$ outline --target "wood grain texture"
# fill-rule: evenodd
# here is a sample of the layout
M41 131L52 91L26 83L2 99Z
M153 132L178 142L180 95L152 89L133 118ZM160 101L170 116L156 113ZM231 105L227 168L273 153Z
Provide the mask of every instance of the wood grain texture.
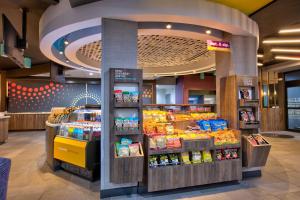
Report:
M56 136L58 132L59 126L47 126L46 124L46 128L45 143L46 157L46 161L50 168L53 170L59 165L58 163L54 158L54 142L55 136Z
M260 167L265 166L271 147L272 146L268 143L269 144L259 145L252 145L247 138L247 136L243 136L242 142L243 162L243 167Z
M20 113L16 114L12 113L9 113L8 116L10 116L9 131L17 131L36 130L42 130L46 129L46 127L45 123L47 120L50 113L23 113L25 114Z
M286 129L284 113L284 108L262 108L261 113L261 131L265 132L268 131L282 131Z
M218 161L211 163L205 163L186 165L171 166L152 168L148 168L148 192L159 191L200 185L237 180L241 180L242 176L242 167L240 158L235 160Z
M8 132L9 118L2 118L4 119L0 119L0 144L6 142L6 141L8 138Z

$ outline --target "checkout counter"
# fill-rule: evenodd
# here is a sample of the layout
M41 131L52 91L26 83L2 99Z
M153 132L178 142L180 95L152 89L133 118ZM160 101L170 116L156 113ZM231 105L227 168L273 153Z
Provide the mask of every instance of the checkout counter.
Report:
M9 121L10 117L8 116L3 115L5 114L0 114L0 144L5 143L8 138L8 131Z

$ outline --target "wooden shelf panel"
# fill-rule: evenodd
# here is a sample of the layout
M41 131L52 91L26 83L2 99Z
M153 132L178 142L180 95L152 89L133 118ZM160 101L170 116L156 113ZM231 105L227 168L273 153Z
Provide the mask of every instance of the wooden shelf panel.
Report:
M240 100L242 99L238 100L239 103L237 104L241 107L259 107L259 100Z
M140 108L140 104L139 102L135 103L131 103L119 102L115 102L114 105L115 108Z
M134 135L142 135L142 131L141 133L140 129L136 129L138 130L116 130L114 131L114 135L119 136Z
M249 123L241 121L240 120L239 125L240 129L258 129L260 127L260 123L259 122L257 123Z
M209 150L214 149L214 142L213 138L209 138L211 139L202 139L186 140L182 140L183 144L183 150L186 151L194 151Z
M208 163L204 163L185 165L179 165L151 168L148 169L148 192L159 191L180 188L201 185L222 182L236 180L241 180L242 176L242 165L240 159L236 159L234 160L226 160L218 162Z
M240 148L241 146L241 144L239 143L235 144L230 144L216 145L215 148L218 149L225 149L236 148Z
M171 149L156 149L158 150L150 149L148 151L148 155L152 155L165 154L179 153L183 152L183 149L181 148L175 148Z

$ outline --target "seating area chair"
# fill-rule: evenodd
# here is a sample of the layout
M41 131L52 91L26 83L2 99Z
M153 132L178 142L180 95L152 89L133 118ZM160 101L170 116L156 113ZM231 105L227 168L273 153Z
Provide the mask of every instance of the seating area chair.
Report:
M8 181L9 175L11 164L11 160L6 158L0 158L0 200L6 200L7 194Z

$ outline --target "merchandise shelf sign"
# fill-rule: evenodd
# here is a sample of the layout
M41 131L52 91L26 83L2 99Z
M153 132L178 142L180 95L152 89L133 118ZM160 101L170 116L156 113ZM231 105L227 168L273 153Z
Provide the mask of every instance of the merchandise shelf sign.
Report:
M230 43L228 42L221 41L217 41L207 40L207 49L210 51L217 51L230 52Z

